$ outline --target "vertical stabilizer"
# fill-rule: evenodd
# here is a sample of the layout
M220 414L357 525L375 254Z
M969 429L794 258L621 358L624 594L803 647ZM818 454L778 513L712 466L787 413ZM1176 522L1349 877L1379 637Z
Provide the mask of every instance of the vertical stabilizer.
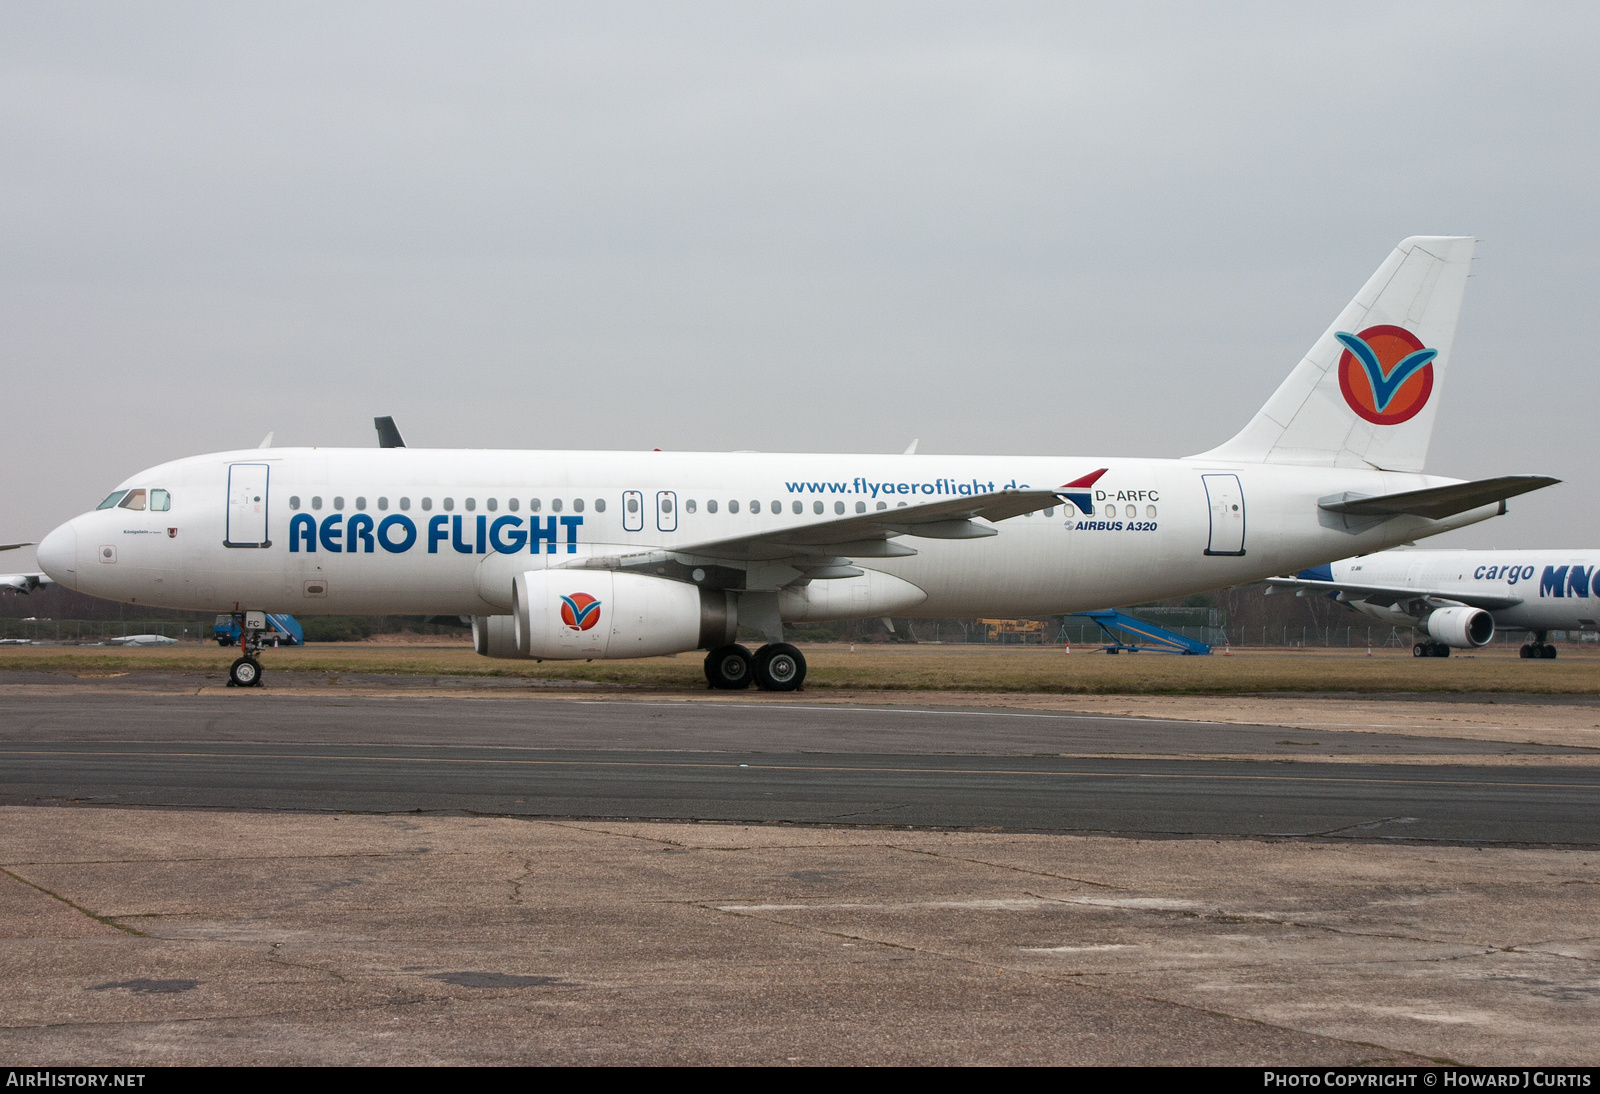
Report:
M1195 458L1261 463L1363 467L1412 472L1423 470L1475 242L1471 237L1415 237L1404 239L1247 426L1228 442Z

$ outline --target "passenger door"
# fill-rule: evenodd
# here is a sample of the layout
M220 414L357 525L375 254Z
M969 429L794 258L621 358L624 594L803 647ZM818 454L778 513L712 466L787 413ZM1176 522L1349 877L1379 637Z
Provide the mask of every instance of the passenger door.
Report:
M269 465L262 463L240 463L229 466L227 523L224 546L235 548L264 548L272 546L268 534L268 501Z
M1238 477L1232 474L1210 474L1202 476L1208 499L1210 514L1210 532L1206 555L1245 556L1245 512L1241 486Z
M658 530L662 532L675 532L677 525L677 501L675 492L669 491L658 491L656 498L656 505Z
M623 500L623 509L624 531L631 532L638 532L643 530L643 497L641 492L636 490L624 491Z

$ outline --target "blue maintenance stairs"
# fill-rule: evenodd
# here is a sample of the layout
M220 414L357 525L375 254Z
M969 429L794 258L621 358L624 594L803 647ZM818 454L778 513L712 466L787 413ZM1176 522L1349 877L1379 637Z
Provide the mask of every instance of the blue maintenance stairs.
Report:
M1113 609L1072 613L1093 620L1105 635L1108 642L1103 648L1106 653L1153 651L1178 653L1184 655L1211 655L1212 646ZM1142 646L1123 642L1117 631L1132 635L1134 642L1142 638L1146 644Z
M285 614L267 614L267 621L275 642L290 646L303 645L305 640L302 626L293 616ZM217 615L213 629L213 638L222 646L238 645L242 631L236 618L231 615Z

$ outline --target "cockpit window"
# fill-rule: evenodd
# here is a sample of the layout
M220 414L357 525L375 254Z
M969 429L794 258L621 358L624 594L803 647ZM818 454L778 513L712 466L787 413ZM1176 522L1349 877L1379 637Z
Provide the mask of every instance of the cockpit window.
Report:
M119 490L113 492L101 503L97 507L97 509L104 509L114 507L123 497L126 491Z
M163 489L151 489L149 497L149 510L154 511L168 511L170 507L170 493Z
M146 491L142 489L136 489L128 492L117 507L141 511L146 509Z

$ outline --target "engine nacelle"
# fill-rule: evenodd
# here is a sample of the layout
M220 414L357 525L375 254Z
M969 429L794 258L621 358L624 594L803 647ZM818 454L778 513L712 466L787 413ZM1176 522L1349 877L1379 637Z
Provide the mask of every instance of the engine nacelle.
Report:
M1482 647L1490 642L1494 634L1494 621L1489 612L1476 608L1462 606L1436 609L1424 621L1423 629L1434 639L1451 647L1463 649Z
M509 615L473 616L472 633L475 650L479 655L501 659L520 659L526 657L517 649L514 618Z
M737 615L731 594L662 578L600 570L554 570L525 571L515 578L512 601L513 656L543 659L614 659L656 656L719 646L733 641ZM496 648L495 617L489 617L486 647Z

